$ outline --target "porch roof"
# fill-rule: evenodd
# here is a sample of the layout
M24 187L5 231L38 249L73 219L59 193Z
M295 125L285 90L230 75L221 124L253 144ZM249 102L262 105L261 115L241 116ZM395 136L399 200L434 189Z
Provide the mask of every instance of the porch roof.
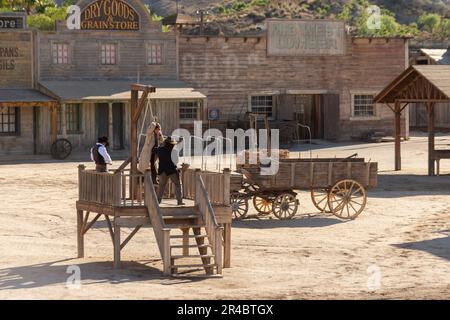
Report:
M28 106L50 106L55 105L57 101L43 94L36 90L32 89L0 89L0 106L4 107L7 106L27 107Z
M40 81L39 84L46 90L60 100L69 102L74 101L130 101L131 97L131 86L137 81L115 80L79 80L75 81ZM175 80L159 80L155 81L149 80L141 80L140 83L151 85L156 87L156 92L150 94L150 99L162 100L185 99L203 99L207 97L200 92L186 85L184 82Z

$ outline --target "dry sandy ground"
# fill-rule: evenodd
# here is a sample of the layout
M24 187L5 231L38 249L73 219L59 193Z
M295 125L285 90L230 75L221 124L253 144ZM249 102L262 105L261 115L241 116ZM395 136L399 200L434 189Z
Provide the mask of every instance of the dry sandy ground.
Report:
M76 259L76 227L75 204L77 193L76 167L79 162L58 163L0 164L0 299L7 299L199 299L247 299L260 298L289 299L411 299L415 298L424 299L450 298L450 176L426 178L426 140L421 136L403 144L404 170L401 174L393 173L393 147L392 143L376 144L318 146L313 155L328 156L347 156L355 152L380 163L379 187L371 193L366 211L355 221L343 222L334 218L316 214L306 191L300 195L303 215L292 221L256 220L234 223L232 235L232 269L225 269L223 279L167 279L161 276L162 267L151 228L141 231L123 252L124 269L116 273L112 268L112 245L105 224L101 222L86 236L86 259ZM81 288L66 287L67 268L73 265L81 267ZM440 137L437 144L450 144L450 137ZM443 170L450 174L450 161L442 164Z

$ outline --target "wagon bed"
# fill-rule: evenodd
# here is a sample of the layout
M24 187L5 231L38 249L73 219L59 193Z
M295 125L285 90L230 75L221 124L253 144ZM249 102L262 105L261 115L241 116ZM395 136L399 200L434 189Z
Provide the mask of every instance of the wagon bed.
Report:
M365 208L367 200L367 189L376 188L378 180L377 176L378 168L378 163L366 162L364 158L348 158L288 159L279 159L279 170L274 174L270 174L269 170L260 165L242 165L239 169L243 176L235 175L231 180L232 202L233 211L237 220L246 217L248 210L248 200L252 199L254 206L260 215L267 215L272 213L280 219L288 219L294 217L298 208L298 203L296 190L310 190L313 203L321 212L329 212L343 219L354 219L362 213Z

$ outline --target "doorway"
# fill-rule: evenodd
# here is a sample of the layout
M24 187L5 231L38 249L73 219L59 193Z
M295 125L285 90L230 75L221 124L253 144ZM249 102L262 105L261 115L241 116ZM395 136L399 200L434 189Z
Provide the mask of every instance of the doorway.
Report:
M124 104L122 103L113 103L111 106L111 116L110 113L110 103L97 103L96 106L96 112L97 134L98 137L106 136L110 138L110 147L114 150L120 150L124 149L124 126L123 122Z
M299 125L298 131L299 135L298 140L320 139L324 139L324 110L322 100L322 96L313 94L302 94L300 95L295 95L294 104L294 119ZM311 138L309 131L306 127L309 127L311 131Z

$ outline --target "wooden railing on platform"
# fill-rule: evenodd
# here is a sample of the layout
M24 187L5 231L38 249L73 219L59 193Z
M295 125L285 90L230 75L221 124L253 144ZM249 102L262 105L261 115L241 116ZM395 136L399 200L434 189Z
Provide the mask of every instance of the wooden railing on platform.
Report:
M124 206L131 207L139 207L144 206L144 174L130 174L130 171L125 169L111 171L111 173L100 173L93 170L86 170L84 165L79 165L79 201L93 203L101 205L120 207Z
M120 189L121 176L118 174L100 173L95 171L85 170L85 166L81 165L79 167L79 200L81 201L104 205L115 206L121 206L121 187Z
M197 185L196 176L200 174L209 197L210 203L213 205L222 206L226 206L230 205L230 185L231 173L230 169L224 169L223 172L214 172L202 171L199 169L188 169L182 172L182 177L183 195L185 199L196 200Z
M223 228L217 222L214 210L209 199L209 195L204 185L203 178L197 170L197 174L194 180L196 182L195 203L197 206L205 224L205 227L209 241L211 245L213 254L215 258L215 262L217 266L217 273L221 275L223 266L222 259L222 254L223 242L222 238L223 232Z
M150 172L145 173L145 205L147 208L155 236L161 256L163 260L164 275L171 275L171 263L170 240L170 229L166 227L164 220L163 220L156 194L152 180Z

